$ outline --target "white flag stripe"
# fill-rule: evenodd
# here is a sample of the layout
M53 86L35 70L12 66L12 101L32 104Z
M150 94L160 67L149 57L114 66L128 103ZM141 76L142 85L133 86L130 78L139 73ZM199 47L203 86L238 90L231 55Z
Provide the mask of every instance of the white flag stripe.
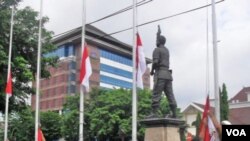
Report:
M208 119L208 126L210 137L210 141L219 141L218 133L215 127L211 118L209 116Z
M138 63L137 78L137 87L141 88L142 90L143 88L143 74L145 73L146 69L146 64L145 57L143 49L143 47L139 44L138 46L137 44L138 51L138 55L137 53L138 57ZM137 38L140 38L138 34ZM139 40L141 39L136 39ZM138 45L138 42L137 43Z
M83 79L81 84L85 86L87 91L89 91L89 77L91 76L92 72L92 70L90 62L89 56L88 56L85 61L86 61L86 68L85 66L86 70L86 73Z

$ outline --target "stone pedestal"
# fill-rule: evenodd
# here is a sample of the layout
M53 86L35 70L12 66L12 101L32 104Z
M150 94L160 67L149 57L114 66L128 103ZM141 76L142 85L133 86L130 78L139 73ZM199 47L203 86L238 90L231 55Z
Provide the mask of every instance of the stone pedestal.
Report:
M185 121L177 119L169 118L151 118L153 119L149 119L141 120L140 123L144 124L146 127L144 141L181 141L180 133L180 129L185 123Z

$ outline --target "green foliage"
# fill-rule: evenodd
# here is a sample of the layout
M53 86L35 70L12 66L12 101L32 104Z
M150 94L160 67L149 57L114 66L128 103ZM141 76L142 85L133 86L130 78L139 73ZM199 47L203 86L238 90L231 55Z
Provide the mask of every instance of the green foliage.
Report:
M17 111L25 106L25 100L27 96L35 92L28 84L29 82L34 81L36 71L37 61L38 30L39 22L38 13L29 7L27 7L19 10L15 10L14 21L13 33L13 37L11 65L11 71L13 79L13 95L10 99L10 111L14 109ZM1 30L0 39L0 101L0 112L4 112L5 96L4 90L6 85L8 64L9 44L10 29L11 9L10 7L13 5L17 5L20 0L1 0L0 5L0 32ZM42 36L43 37L42 44L42 55L52 51L56 48L51 42L53 32L45 30L44 26L48 21L48 17L43 17ZM49 77L49 72L45 69L45 65L50 65L55 66L58 58L54 57L48 58L42 58L41 65L41 77Z
M41 121L40 121L42 126L41 127L41 128L46 139L46 141L51 141L56 140L62 137L61 132L61 127L62 123L61 116L57 113L50 111L46 112L42 112L40 115Z
M201 114L199 111L196 117L196 121L193 122L192 125L195 126L196 130L196 137L199 138L198 134L199 136L199 131L201 120Z
M21 110L17 112L13 112L10 116L9 127L9 131L8 135L10 140L26 141L30 141L34 140L35 132L35 119L34 114L31 109L31 107L26 106L28 107L25 107ZM42 128L42 130L47 141L51 141L55 139L59 139L61 136L61 116L57 113L52 112L48 111L50 112L41 112L40 116Z
M89 95L89 99L85 100L85 117L84 134L85 140L90 140L96 137L100 140L113 139L117 139L123 137L127 139L131 138L131 134L132 130L131 128L132 122L132 90L120 89L111 90L103 89L93 89ZM79 122L79 95L68 97L64 106L63 123L63 127L62 129L64 138L68 141L78 140ZM138 90L138 120L143 119L151 112L151 91L147 90ZM144 136L144 129L143 125L138 124L138 140L143 140ZM169 111L168 103L167 103L166 99L162 99L161 109L164 113Z
M223 82L222 91L220 89L220 113L221 113L220 115L221 121L226 120L228 120L229 109L228 100L228 96L226 86Z
M62 124L62 134L65 140L68 141L78 141L79 125L79 95L75 95L77 96L70 96L66 98L66 102L63 107L64 107L63 111ZM86 132L85 129L84 132Z
M31 140L29 141L34 140L34 132L35 127L34 122L35 124L34 116L30 107L26 107L17 113L17 112L12 113L10 116L9 127L9 131L8 135L10 140L26 141Z

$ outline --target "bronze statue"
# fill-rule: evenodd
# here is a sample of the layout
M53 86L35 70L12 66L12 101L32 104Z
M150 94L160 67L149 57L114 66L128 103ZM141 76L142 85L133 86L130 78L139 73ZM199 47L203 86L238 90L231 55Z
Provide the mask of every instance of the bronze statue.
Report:
M156 45L157 46L154 50L152 60L153 58L152 68L150 74L155 76L154 77L154 82L152 98L152 111L150 115L146 118L152 118L159 117L158 112L160 105L160 103L161 97L163 90L168 100L171 111L171 114L167 117L176 118L176 110L177 106L175 98L173 93L172 84L173 79L172 76L172 70L169 70L169 50L164 46L166 41L165 37L161 35L161 30L159 25L157 34Z

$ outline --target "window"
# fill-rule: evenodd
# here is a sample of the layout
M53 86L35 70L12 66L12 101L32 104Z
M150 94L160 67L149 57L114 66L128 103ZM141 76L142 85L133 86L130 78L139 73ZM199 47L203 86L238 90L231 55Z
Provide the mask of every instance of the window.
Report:
M119 55L115 53L114 53L104 50L100 50L101 56L101 57L112 60L113 61L117 62L130 66L132 66L132 59L131 59L127 57L121 56L123 55Z
M74 73L70 73L69 75L69 79L68 77L69 81L75 81L76 79L76 74Z
M100 77L100 81L104 83L112 85L117 86L124 88L128 88L131 89L132 87L132 83L125 81L121 80L106 76L102 75Z
M51 57L58 56L59 58L63 57L74 56L75 54L75 50L74 46L70 44L66 44L66 45L59 46L55 51L45 54L44 57Z
M104 64L101 64L100 66L100 70L106 72L121 76L128 78L132 78L132 72L127 71L117 68Z
M76 68L76 62L75 61L71 61L69 64L69 69L72 70L72 69L75 70Z
M76 91L76 86L71 84L71 85L68 86L68 94L75 93Z

